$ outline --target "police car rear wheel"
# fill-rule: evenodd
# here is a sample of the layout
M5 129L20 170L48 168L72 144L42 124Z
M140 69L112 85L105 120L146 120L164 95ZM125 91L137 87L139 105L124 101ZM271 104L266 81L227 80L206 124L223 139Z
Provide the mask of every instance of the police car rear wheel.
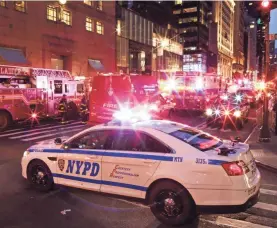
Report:
M27 175L28 180L33 187L40 191L44 191L43 192L51 190L51 187L52 189L54 183L53 181L53 177L51 172L45 163L41 161L34 161L28 166Z
M195 210L193 201L187 190L182 187L176 183L169 181L165 181L153 187L150 193L149 199L150 203L150 207L152 212L158 220L165 224L172 225L181 225L189 221L195 214Z

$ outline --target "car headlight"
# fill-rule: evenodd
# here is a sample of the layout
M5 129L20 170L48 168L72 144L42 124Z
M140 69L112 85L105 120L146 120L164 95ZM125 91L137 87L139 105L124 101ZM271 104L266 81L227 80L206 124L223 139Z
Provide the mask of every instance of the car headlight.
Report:
M211 116L213 113L212 108L211 110L210 108L206 110L206 114L207 116Z
M241 111L237 110L234 112L234 116L236 117L240 117L241 115Z
M27 157L28 156L30 152L29 151L25 151L23 154L23 157Z

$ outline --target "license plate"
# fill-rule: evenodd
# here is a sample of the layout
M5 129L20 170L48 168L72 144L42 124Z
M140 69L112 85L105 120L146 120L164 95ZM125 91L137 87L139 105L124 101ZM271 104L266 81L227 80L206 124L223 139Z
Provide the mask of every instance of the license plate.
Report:
M248 190L248 195L252 195L256 190L256 186Z

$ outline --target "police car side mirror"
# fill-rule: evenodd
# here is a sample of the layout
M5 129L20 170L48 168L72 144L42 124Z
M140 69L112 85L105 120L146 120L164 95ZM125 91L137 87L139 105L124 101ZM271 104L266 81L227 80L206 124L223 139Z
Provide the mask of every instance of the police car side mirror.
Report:
M54 141L55 144L57 145L61 145L62 143L62 142L61 138L56 138Z

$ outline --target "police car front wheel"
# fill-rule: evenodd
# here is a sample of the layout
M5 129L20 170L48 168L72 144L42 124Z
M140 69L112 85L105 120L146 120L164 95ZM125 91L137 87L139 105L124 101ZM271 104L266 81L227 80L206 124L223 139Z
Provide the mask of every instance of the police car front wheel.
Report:
M151 190L149 197L150 205L151 210L155 217L163 223L169 225L180 225L184 224L196 216L194 203L188 191L178 184L170 181L165 181L160 183L155 186Z
M48 167L44 162L39 160L34 160L36 161L32 161L28 166L27 171L27 177L30 184L35 188L40 191L48 191L52 189L54 183L52 174Z

